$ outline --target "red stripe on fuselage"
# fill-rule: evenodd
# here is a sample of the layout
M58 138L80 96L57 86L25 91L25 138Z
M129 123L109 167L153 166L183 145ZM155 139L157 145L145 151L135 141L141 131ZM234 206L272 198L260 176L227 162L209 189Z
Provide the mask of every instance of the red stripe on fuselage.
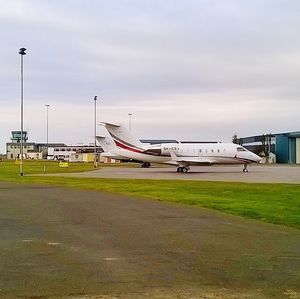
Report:
M118 146L124 149L134 152L138 153L143 154L143 152L139 150L132 148L121 143L115 139L114 140L115 142L117 146Z

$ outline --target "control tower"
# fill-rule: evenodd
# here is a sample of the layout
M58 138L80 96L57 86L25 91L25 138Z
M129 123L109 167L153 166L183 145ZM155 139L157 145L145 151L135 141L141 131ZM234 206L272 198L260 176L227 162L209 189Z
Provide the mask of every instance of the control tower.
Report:
M11 139L10 137L12 143L21 143L21 131L13 131L11 132L12 136ZM23 143L26 143L28 139L28 136L27 131L23 131Z

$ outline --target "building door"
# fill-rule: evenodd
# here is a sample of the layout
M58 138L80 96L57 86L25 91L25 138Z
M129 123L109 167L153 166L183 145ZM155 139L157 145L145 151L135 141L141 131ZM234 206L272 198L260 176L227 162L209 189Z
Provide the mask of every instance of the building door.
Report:
M296 163L299 164L300 164L300 138L296 138Z

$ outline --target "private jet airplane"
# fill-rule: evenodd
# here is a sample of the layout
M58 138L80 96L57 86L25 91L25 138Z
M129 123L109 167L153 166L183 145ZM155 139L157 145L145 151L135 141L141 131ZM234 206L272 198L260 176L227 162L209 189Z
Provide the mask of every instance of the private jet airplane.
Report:
M248 172L247 165L251 163L257 163L262 160L260 157L241 146L233 143L209 142L183 142L148 145L143 144L131 134L125 126L117 124L103 123L111 136L116 145L121 150L111 150L112 153L135 160L151 163L155 163L168 164L177 166L177 172L187 172L190 168L190 166L199 166L233 164L244 164L243 172Z

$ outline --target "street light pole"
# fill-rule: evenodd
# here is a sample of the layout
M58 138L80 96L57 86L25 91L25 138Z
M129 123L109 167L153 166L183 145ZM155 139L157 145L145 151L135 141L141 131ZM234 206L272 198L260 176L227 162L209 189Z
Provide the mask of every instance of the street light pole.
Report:
M23 95L24 97L23 88L24 90L23 81L23 56L26 55L25 50L26 52L26 48L20 48L19 53L21 56L21 142L20 153L21 157L20 164L20 176L23 176Z
M48 119L49 109L50 105L48 104L45 105L46 109L46 142L47 146L46 147L47 152L46 153L46 158L47 160L48 152L48 142L49 144L48 135L49 131L48 130L49 126L48 128Z
M128 113L129 117L129 129L131 133L131 125L132 117L132 113Z
M97 152L96 135L97 118L97 112L96 114L97 108L97 96L94 96L94 166L96 169L97 165L97 158L96 156Z

